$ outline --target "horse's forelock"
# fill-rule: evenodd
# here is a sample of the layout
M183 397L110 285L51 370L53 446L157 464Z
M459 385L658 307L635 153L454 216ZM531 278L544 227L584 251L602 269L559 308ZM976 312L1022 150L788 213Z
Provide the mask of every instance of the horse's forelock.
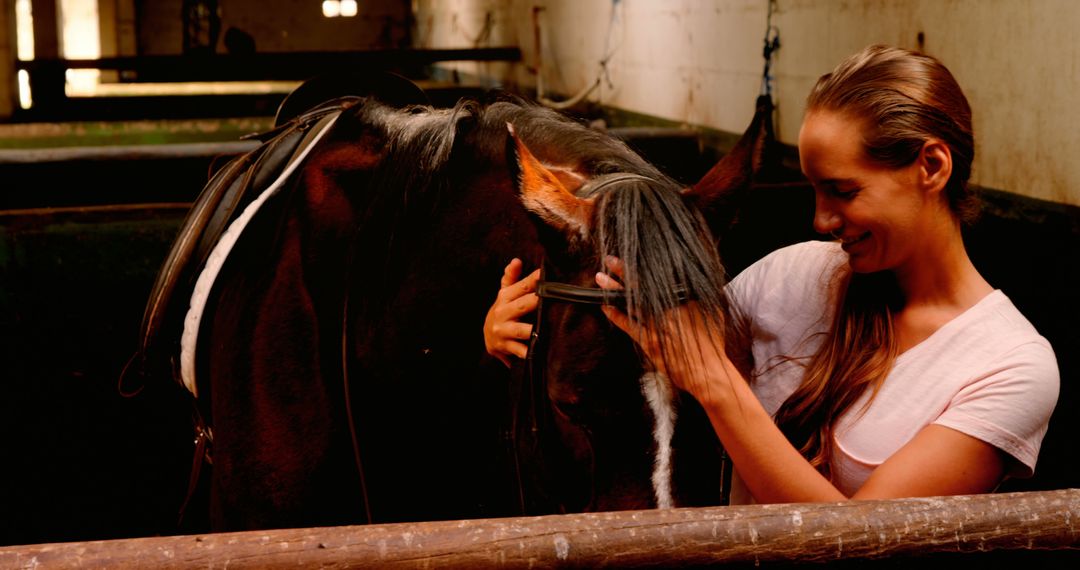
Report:
M666 179L658 180L633 179L620 183L618 188L597 196L594 233L597 260L609 255L617 256L623 263L628 312L643 325L648 334L657 335L669 311L681 303L677 289L683 288L694 301L694 317L704 320L719 335L711 341L719 344L723 337L730 309L724 290L726 275L715 242L701 213L683 199L676 183ZM671 339L680 337L684 331L669 331L660 336L664 359L673 358Z

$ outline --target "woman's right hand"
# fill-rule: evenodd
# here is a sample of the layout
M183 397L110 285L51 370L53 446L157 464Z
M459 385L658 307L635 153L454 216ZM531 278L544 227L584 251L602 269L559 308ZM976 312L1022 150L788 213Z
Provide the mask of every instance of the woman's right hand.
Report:
M533 326L528 323L520 322L521 318L536 310L539 299L535 293L539 277L539 269L519 281L522 268L522 260L515 258L505 267L501 282L501 287L494 303L487 313L484 325L484 337L487 352L501 361L508 367L512 366L510 356L525 358L528 350L527 342L530 337Z
M651 333L618 308L610 305L601 306L602 311L613 324L626 333L637 343L648 361L678 387L690 393L704 405L710 397L731 392L727 385L738 371L725 353L723 345L723 332L714 329L712 324L703 315L695 302L691 301L670 310ZM624 279L622 261L610 256L605 259L606 270L612 274L600 272L595 275L596 282L603 290L618 290L623 288L620 280ZM665 351L664 343L669 350Z

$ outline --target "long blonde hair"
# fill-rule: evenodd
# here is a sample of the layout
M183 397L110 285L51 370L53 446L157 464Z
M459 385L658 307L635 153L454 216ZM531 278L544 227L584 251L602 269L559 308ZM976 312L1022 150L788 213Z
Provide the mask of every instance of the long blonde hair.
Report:
M871 46L843 61L834 71L821 77L808 97L807 113L820 110L835 111L863 121L863 151L874 162L897 169L912 164L929 138L941 140L949 146L953 162L952 174L945 188L951 209L960 221L971 222L979 210L978 197L968 185L975 150L970 105L953 76L938 60L923 54L885 46ZM803 382L778 410L775 420L790 441L823 474L831 476L831 443L837 421L870 389L872 399L893 366L898 350L891 317L902 305L902 297L891 271L869 274L851 274L838 286L837 312L818 352L809 360Z

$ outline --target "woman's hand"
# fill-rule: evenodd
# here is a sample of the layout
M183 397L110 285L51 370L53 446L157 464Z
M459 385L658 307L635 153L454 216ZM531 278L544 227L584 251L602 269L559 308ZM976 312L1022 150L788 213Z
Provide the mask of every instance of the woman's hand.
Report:
M522 268L522 260L515 258L504 269L499 292L494 303L486 315L484 326L484 337L487 352L501 361L508 367L512 366L510 356L525 358L528 348L526 341L531 337L532 324L520 322L521 318L536 310L539 299L535 293L540 271L536 270L523 279L519 280Z
M723 331L715 329L715 323L709 322L692 301L671 310L655 331L648 331L624 312L610 305L603 306L602 310L612 323L625 332L641 347L642 351L658 372L663 373L680 388L689 392L700 400L718 395L718 388L725 388L724 393L731 392L727 385L731 379L730 374L734 367L724 352ZM622 289L621 282L602 272L596 275L595 280L599 287L606 289ZM604 261L610 272L621 279L623 275L621 262L617 258L609 257Z
M839 501L846 497L804 459L779 430L724 351L722 332L714 329L692 302L671 309L653 331L649 331L624 312L612 306L603 306L603 313L638 344L657 371L663 373L680 388L687 391L699 401L743 481L758 502ZM613 289L620 288L619 280L599 272L595 279L600 288ZM622 279L622 267L618 260L609 258L604 261L610 273Z

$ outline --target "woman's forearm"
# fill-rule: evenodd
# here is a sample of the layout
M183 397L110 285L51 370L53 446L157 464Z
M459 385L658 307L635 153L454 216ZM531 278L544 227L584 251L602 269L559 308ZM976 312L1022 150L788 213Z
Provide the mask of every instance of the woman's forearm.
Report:
M706 372L710 381L698 385L695 395L706 411L715 430L739 473L741 479L757 501L763 503L841 501L847 498L823 476L790 444L753 393L745 380L728 359L724 359L724 363Z

